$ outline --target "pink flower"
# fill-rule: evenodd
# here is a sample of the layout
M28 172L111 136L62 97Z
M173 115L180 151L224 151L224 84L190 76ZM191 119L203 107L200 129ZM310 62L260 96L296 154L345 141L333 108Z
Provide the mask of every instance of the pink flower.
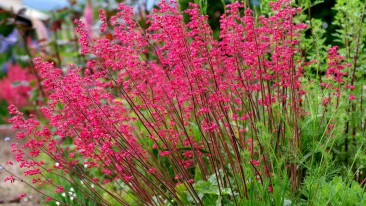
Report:
M348 66L348 64L343 62L344 58L344 57L338 54L338 50L339 48L338 46L334 46L328 49L328 61L329 59L328 66L329 66L326 72L326 77L335 81L336 82L340 83L344 83L343 77L347 75L347 73L342 71L344 70L343 69Z
M13 165L13 162L11 161L6 161L6 165Z
M260 161L256 160L250 160L250 162L253 166L257 167L258 165L259 167Z
M4 180L4 182L10 181L12 183L17 179L13 178L15 177L11 175L11 176L6 177Z
M49 202L50 201L54 199L50 197L49 198L48 196L45 200L45 202Z
M349 95L349 100L356 100L357 98L352 94Z
M70 159L71 158L74 158L75 156L75 152L74 154L73 152L69 154Z
M164 151L160 152L161 157L162 156L165 156L171 154L171 152L169 151Z
M22 193L18 195L18 198L22 198L26 196L26 194Z
M83 18L85 25L86 28L90 36L94 36L92 34L93 31L92 28L94 19L93 14L93 9L92 5L91 0L87 0L86 3L83 14Z
M56 191L55 189L55 193L60 193L64 191L64 188L60 185L58 185Z

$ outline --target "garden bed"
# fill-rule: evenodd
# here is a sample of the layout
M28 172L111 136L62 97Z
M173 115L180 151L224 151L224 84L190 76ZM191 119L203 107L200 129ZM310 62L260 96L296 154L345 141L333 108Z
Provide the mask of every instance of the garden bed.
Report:
M21 182L17 181L12 183L9 181L4 183L4 180L9 174L2 169L0 172L0 206L29 206L40 205L40 195L25 184ZM11 161L15 162L13 156L11 152L11 144L16 142L17 140L15 136L15 131L11 129L11 125L0 125L0 137L1 141L0 146L1 151L0 152L0 163L4 165L6 161ZM8 167L9 171L10 171L15 175L22 175L22 170L18 167ZM23 193L28 195L24 198L19 198L18 196ZM10 141L5 141L5 137L10 137Z

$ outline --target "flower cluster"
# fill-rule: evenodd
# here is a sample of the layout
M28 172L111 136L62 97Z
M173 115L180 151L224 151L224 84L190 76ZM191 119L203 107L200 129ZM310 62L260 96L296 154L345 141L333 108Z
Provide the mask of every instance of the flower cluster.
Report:
M14 105L21 108L30 104L29 97L30 99L31 83L35 83L36 79L27 69L23 69L18 65L9 64L8 69L7 76L0 79L0 99L5 99L9 105Z
M354 86L345 84L345 80L348 73L344 70L349 67L351 67L349 63L344 62L344 57L339 54L338 51L339 47L338 46L334 46L328 49L328 68L326 72L326 81L321 83L320 85L325 88L327 88L330 92L331 90L331 95L327 95L329 96L323 98L323 103L321 103L325 106L329 104L330 104L333 95L335 97L337 102L336 107L340 106L339 105L340 98L341 94L341 91L343 88L351 90L353 90L356 88ZM356 99L356 98L353 94L349 94L349 99L352 100Z
M259 123L267 126L274 139L284 139L285 127L293 131L294 136L291 140L295 145L299 143L298 119L305 114L301 106L303 92L300 79L303 74L302 64L298 56L299 32L307 26L293 23L293 16L301 10L292 7L289 0L281 0L272 4L274 15L268 17L260 16L257 23L252 10L239 3L231 3L221 18L221 29L220 40L215 39L207 21L208 17L201 14L198 6L194 4L186 12L191 18L189 23L185 24L175 2L162 2L152 15L147 16L149 27L144 31L133 19L133 8L122 5L118 8L120 12L108 19L104 11L100 10L100 17L103 22L102 31L109 30L114 38L92 39L83 22L77 20L83 54L92 54L95 58L87 63L86 71L71 65L67 73L40 59L35 59L36 68L40 73L45 91L49 93L47 106L41 109L49 124L43 126L31 116L27 121L14 107L10 107L11 113L15 115L11 120L15 128L23 129L18 138L27 137L28 142L23 145L13 145L13 150L22 166L28 168L25 174L40 177L35 183L49 183L55 187L55 193L64 192L63 188L44 177L43 173L58 171L78 176L88 187L92 184L99 188L114 188L121 181L125 183L142 204L156 205L167 200L183 205L175 185L183 184L196 204L202 204L201 199L194 188L194 176L199 173L204 181L213 173L221 187L227 186L244 198L248 195L246 184L249 180L248 176L254 175L262 185L265 178L271 179L271 165L263 148ZM43 151L58 165L48 169L43 161L35 161ZM121 202L125 201L112 193L106 192L114 199ZM274 191L268 180L265 188ZM93 170L104 174L95 178ZM103 203L105 197L95 197L97 201ZM244 167L251 168L252 172L248 174ZM249 150L249 156L242 155ZM67 140L71 145L64 145Z

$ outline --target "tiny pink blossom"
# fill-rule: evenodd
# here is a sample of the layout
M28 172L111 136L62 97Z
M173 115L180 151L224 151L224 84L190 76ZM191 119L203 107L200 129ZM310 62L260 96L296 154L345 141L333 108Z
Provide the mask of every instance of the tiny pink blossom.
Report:
M352 94L349 95L349 100L356 100L357 98Z
M18 195L18 198L22 198L26 196L26 194L22 193Z
M253 166L257 167L258 165L259 167L260 161L256 160L250 160L250 162Z

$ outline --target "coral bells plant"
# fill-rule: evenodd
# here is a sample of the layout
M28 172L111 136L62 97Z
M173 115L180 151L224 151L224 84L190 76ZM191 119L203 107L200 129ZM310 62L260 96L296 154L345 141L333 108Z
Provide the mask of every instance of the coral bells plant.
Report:
M295 158L301 151L301 134L300 121L307 115L303 100L305 92L302 86L304 64L298 48L300 33L307 25L294 23L293 18L301 9L293 8L289 0L280 0L271 4L274 15L256 19L252 11L244 3L231 3L221 17L221 30L220 39L216 40L207 22L207 16L201 14L198 6L192 3L186 12L190 17L190 22L186 24L176 2L162 2L152 15L147 16L149 28L144 30L133 20L133 9L121 4L115 16L107 17L104 11L100 9L101 31L111 33L112 37L97 40L91 36L82 21L76 21L83 54L91 54L92 58L84 69L71 65L66 72L38 58L34 60L36 67L42 78L45 91L48 95L47 105L41 109L47 121L39 121L33 116L26 120L14 106L9 107L14 127L19 129L18 138L28 140L24 145L12 144L16 159L25 170L24 175L32 177L33 184L43 185L56 194L66 192L69 198L56 198L54 193L45 193L43 186L38 189L51 200L59 203L86 205L84 196L101 205L241 205L254 201L278 201L269 196L282 193L276 189L279 179L288 177L290 186L294 191L299 187L301 178ZM327 73L329 77L341 81L343 74L338 67ZM287 172L281 178L273 174L279 166L279 159L285 159L282 169ZM61 183L70 185L83 196L68 192ZM331 50L331 58L335 57L335 51ZM291 148L290 154L285 148Z

